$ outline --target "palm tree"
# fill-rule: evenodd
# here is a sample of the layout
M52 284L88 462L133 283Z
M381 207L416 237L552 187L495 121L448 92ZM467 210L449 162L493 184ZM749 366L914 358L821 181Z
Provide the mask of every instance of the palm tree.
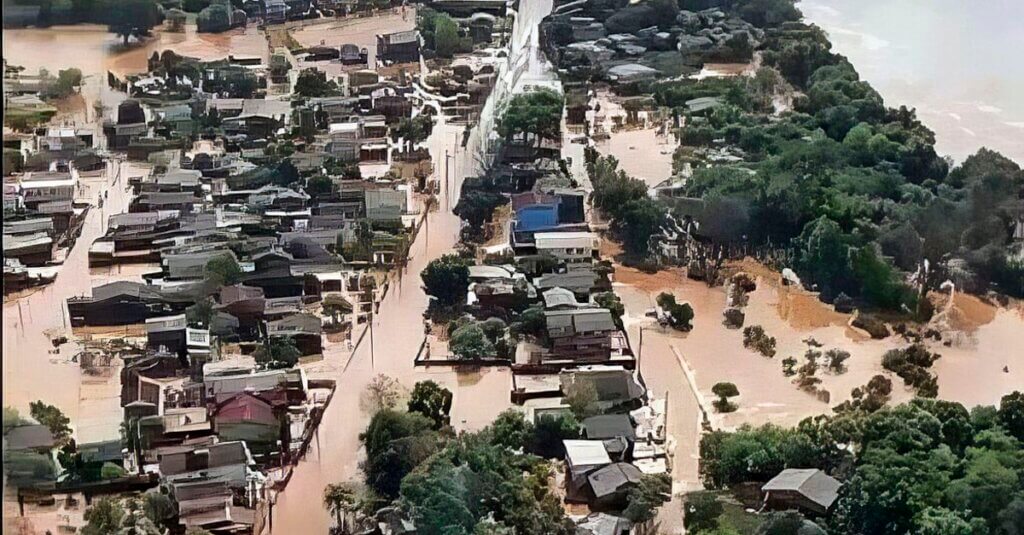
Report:
M349 528L349 515L359 508L360 500L357 491L353 485L349 483L341 483L339 484L330 484L325 488L324 495L324 506L334 515L343 535L350 533Z

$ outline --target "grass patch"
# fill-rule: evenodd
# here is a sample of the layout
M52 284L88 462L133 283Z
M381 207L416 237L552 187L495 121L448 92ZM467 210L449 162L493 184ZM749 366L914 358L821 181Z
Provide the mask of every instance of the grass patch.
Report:
M722 514L718 518L718 524L723 527L727 526L733 528L742 535L755 535L762 522L762 517L756 514L748 513L745 506L738 501L729 491L698 491L687 494L687 499L704 495L713 495L723 508Z

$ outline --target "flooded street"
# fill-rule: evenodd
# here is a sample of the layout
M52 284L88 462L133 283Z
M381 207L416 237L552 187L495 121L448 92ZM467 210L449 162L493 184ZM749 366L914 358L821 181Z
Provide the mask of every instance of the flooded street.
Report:
M327 510L321 506L323 490L327 484L360 479L359 462L363 455L358 437L371 416L360 409L360 398L366 386L378 374L390 375L410 390L418 380L434 380L454 392L451 420L456 430L476 430L488 425L499 413L510 407L511 371L506 368L488 368L472 373L458 373L445 369L414 368L413 360L423 340L423 313L429 305L419 275L430 260L452 251L457 241L462 222L451 210L457 202L463 179L480 172L486 145L484 134L491 134L495 107L517 82L536 79L525 74L539 75L544 69L536 66L536 36L523 32L522 27L534 28L551 9L551 2L537 2L524 7L513 37L514 46L509 63L527 65L518 76L502 65L499 85L482 113L481 125L473 129L466 147L458 146L463 134L463 126L438 123L427 142L434 164L434 177L444 177L447 170L453 178L450 193L443 188L438 197L438 209L428 215L427 223L410 249L410 261L400 277L394 277L391 288L374 317L372 340L368 332L350 355L341 344L327 344L324 359L310 375L329 377L338 380L338 389L324 416L319 433L305 459L299 463L286 489L277 496L272 515L272 534L325 533L332 521ZM446 168L445 150L455 155L450 172Z
M126 189L128 177L149 173L148 168L133 163L113 161L107 176L94 179L83 178L85 196L95 204L88 214L80 237L61 268L54 282L18 299L5 303L3 313L3 370L4 404L13 406L26 415L30 401L41 400L59 407L71 420L78 441L84 443L117 438L121 419L119 378L116 373L103 379L87 376L71 358L81 349L74 340L61 346L59 354L49 354L54 347L50 339L62 334L71 337L65 302L68 297L91 294L92 287L115 280L135 280L141 282L141 274L154 268L142 266L129 266L89 270L88 249L93 240L102 235L109 215L127 211L131 198L130 190ZM104 191L110 192L102 209L95 206L98 196Z
M805 0L797 4L809 21L818 24L828 32L836 51L847 56L860 73L884 97L886 105L916 107L920 119L937 134L937 151L943 155L949 154L959 162L982 146L999 151L1019 163L1024 162L1024 99L1020 96L1024 81L1024 63L1015 52L1024 48L1024 33L1020 29L1024 14L1024 3L1017 0L997 0L981 4L959 0L908 0L900 2L869 0L854 3L837 0Z
M678 145L677 140L663 124L658 122L653 113L644 111L638 113L638 124L626 124L627 112L611 93L603 91L598 93L596 100L599 110L591 113L596 128L608 134L608 139L597 142L595 146L601 154L613 156L619 161L619 167L632 177L643 180L650 187L654 187L672 176L673 152ZM627 126L616 128L616 123Z

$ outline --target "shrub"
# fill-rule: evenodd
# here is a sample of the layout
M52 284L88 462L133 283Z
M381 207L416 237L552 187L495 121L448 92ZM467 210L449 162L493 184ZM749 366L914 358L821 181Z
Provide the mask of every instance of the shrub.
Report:
M764 330L760 325L754 325L744 328L743 333L743 344L746 348L755 350L765 356L771 358L775 356L776 352L776 339L767 335Z

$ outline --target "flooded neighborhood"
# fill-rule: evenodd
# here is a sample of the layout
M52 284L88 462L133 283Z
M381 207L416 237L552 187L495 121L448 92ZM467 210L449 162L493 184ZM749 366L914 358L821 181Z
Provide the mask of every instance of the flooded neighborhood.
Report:
M956 85L936 79L931 41L903 23L956 33L955 6L866 4L860 11L826 0L431 0L426 2L315 0L13 0L4 4L4 271L3 368L4 530L24 534L510 534L1019 533L1024 527L1024 350L1024 177L1017 101L1024 79L1007 53L1024 34L999 22L975 47L985 61L950 55ZM967 28L1024 15L1014 4L999 2L971 15Z

